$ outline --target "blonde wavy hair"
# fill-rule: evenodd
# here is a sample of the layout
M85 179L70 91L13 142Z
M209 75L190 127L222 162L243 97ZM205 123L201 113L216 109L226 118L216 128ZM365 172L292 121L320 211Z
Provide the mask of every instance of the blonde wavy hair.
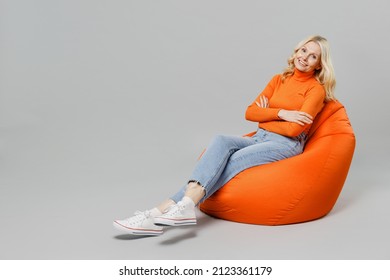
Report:
M328 101L335 100L334 89L335 89L336 81L335 77L334 70L330 56L330 48L327 39L318 35L314 35L316 36L311 36L302 41L295 47L294 51L287 61L288 65L282 74L282 81L293 74L295 67L294 63L294 59L297 53L303 46L309 42L315 42L320 46L321 52L320 62L321 68L315 71L314 75L318 82L323 85L326 93L326 97L325 100Z

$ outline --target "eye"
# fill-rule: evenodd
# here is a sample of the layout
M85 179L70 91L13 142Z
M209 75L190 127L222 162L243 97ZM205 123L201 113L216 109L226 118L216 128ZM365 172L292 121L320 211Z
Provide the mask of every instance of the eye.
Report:
M307 49L303 48L300 50L305 53L307 51L305 50Z
M317 56L315 55L314 55L311 57L315 60L317 60Z

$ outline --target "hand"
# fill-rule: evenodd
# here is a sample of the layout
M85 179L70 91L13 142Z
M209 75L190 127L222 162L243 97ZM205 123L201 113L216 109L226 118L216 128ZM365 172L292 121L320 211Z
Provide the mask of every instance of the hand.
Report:
M310 124L313 122L313 118L310 114L300 111L293 111L281 109L278 113L279 118L283 119L283 120L296 123L300 125Z
M259 100L261 102L255 101L255 102L258 107L263 108L267 108L269 107L268 98L264 96L260 95Z

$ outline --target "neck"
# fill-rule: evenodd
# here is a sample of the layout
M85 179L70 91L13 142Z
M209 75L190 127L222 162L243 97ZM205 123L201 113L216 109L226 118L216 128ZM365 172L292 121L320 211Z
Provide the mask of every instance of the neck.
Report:
M294 71L293 78L299 81L305 81L313 77L314 77L315 70L309 72L305 72L299 71L299 70L295 68Z

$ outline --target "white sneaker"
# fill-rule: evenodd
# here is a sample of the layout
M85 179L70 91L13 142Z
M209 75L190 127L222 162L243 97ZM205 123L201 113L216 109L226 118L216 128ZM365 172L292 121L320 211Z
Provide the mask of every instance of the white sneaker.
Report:
M186 204L181 201L176 204L170 207L167 212L161 215L154 218L155 225L164 226L173 226L192 225L196 225L197 221L196 220L195 209L194 205Z
M132 217L122 220L116 220L112 223L116 229L120 230L129 234L138 235L161 235L163 232L163 227L154 224L154 219L151 215L150 211L146 211L142 212L138 211Z

